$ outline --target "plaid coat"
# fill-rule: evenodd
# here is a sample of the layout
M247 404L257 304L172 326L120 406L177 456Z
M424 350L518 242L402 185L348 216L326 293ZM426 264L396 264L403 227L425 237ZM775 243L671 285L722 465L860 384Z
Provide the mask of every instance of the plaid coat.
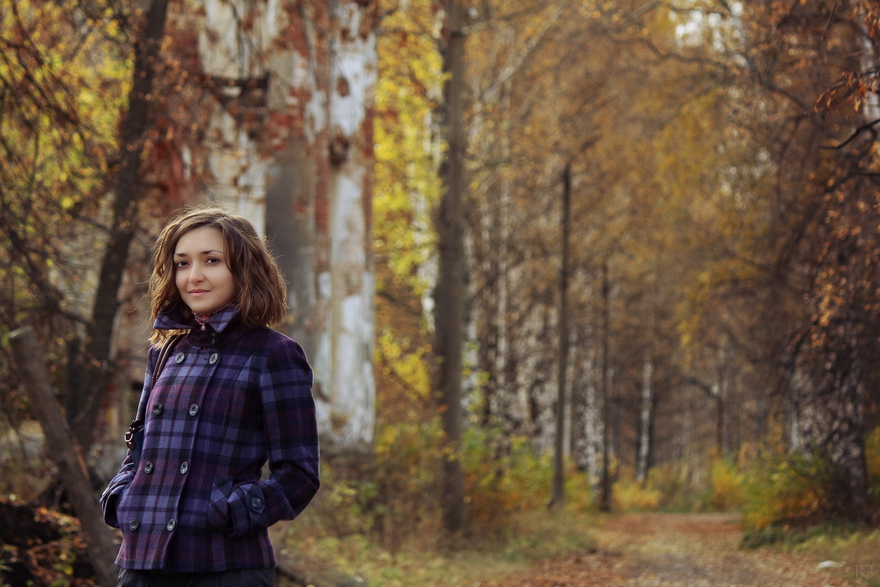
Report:
M150 349L147 374L138 410L146 419L142 454L137 471L129 455L101 498L106 523L122 530L123 540L116 562L124 569L202 572L276 566L267 528L278 520L293 519L304 510L319 488L319 451L315 407L311 392L312 372L301 346L293 340L269 328L245 328L234 307L216 313L203 331L195 324L181 324L170 314L159 316L154 327L161 329L191 329L176 345L153 388L150 377L159 352L155 346ZM269 461L269 479L261 479L262 466Z

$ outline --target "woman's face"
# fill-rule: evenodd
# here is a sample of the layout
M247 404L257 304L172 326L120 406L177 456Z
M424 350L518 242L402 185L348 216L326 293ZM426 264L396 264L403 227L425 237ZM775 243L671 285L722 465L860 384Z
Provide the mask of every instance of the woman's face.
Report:
M233 276L227 264L226 246L221 231L212 227L205 226L188 231L180 237L174 252L175 280L177 288L183 301L195 313L206 315L211 314L224 307L235 299L237 292Z

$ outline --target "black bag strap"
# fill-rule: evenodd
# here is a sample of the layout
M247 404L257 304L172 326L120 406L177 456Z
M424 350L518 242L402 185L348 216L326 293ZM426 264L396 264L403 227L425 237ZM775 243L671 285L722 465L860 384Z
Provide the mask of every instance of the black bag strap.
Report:
M184 334L175 334L165 340L159 350L156 364L153 369L150 390L152 390L163 369L166 362L178 340ZM138 409L135 420L143 422L141 410L144 406L147 399L142 397L139 402Z
M183 335L176 334L169 337L163 344L160 350L156 365L153 370L151 388L155 383L159 376L167 360L173 349L178 338Z
M139 400L136 417L132 421L129 428L123 436L125 443L129 449L136 466L139 459L140 451L141 447L137 445L142 441L142 432L144 428L144 419L143 412L148 400L148 396L146 386ZM152 378L149 390L151 392L164 366L178 339L184 335L180 334L176 334L165 340L160 348L156 363L152 373ZM141 439L137 440L140 434Z

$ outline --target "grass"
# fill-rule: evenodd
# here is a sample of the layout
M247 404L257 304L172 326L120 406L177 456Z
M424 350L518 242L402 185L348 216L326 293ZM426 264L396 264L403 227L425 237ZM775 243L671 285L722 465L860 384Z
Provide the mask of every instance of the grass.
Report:
M792 550L797 553L805 555L815 559L830 560L841 564L848 575L863 583L867 586L880 586L880 530L858 530L821 532L793 546Z
M587 530L594 521L590 514L579 512L572 509L557 511L533 511L516 515L505 534L495 539L464 540L453 549L442 548L433 541L434 532L420 532L393 554L362 535L310 539L291 524L287 534L286 546L333 567L351 577L360 577L372 587L408 587L414 585L425 587L472 587L485 581L528 570L536 562L592 547L596 543Z
M880 530L843 522L827 522L801 528L794 528L774 526L755 531L747 532L742 541L742 548L766 548L784 550L817 561L824 561L828 565L829 573L838 573L860 585L867 587L880 587Z

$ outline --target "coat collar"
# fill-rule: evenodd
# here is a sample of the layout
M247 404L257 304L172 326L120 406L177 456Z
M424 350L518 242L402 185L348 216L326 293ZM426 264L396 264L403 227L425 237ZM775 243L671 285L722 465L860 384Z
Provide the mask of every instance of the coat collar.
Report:
M158 330L192 330L197 331L201 329L201 325L192 317L192 312L188 311L184 314L181 307L178 305L165 310L158 315L152 327ZM222 333L239 314L239 309L237 305L231 305L211 315L206 322L207 327L218 333Z

